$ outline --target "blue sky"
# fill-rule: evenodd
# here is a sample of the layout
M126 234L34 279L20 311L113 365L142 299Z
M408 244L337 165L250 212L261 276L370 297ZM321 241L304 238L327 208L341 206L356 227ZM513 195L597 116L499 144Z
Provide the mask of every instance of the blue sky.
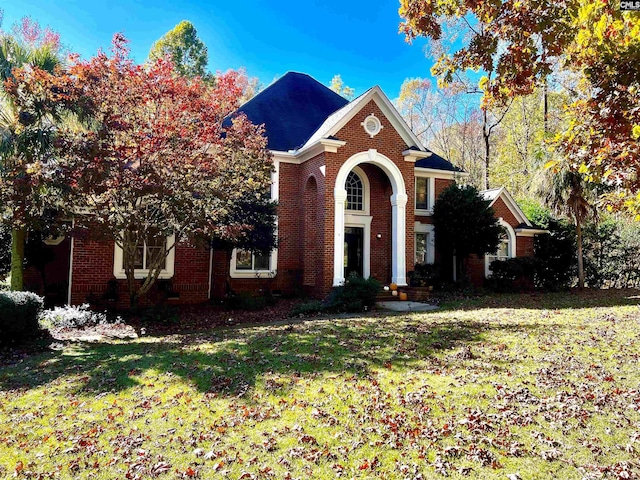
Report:
M408 77L430 77L431 60L424 57L424 40L409 46L398 32L398 0L361 1L307 0L292 2L273 0L135 0L25 0L20 1L0 1L0 6L4 11L3 27L8 28L16 21L26 15L60 32L63 44L84 57L90 57L100 48L108 49L113 33L121 31L131 40L132 54L136 61L144 61L153 42L182 20L189 20L195 25L209 52L209 67L211 71L245 67L249 75L258 77L265 85L288 71L299 71L309 74L327 85L335 74L340 74L346 84L356 89L357 95L374 85L379 85L391 99L397 97L402 81Z

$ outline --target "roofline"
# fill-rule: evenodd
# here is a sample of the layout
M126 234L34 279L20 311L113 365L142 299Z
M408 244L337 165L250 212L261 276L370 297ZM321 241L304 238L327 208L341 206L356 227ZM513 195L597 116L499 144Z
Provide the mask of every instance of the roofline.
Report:
M462 171L457 171L437 169L433 168L419 167L414 167L414 176L421 176L416 173L422 173L427 174L430 176L438 176L439 178L454 179L458 177L468 177L469 173Z
M545 234L549 233L549 231L544 229L536 228L515 228L514 231L515 231L517 236L528 237L532 237L539 234Z
M498 187L498 192L494 199L493 199L489 205L490 207L494 205L497 200L502 197L504 202L507 207L517 220L520 220L521 223L525 223L529 227L534 227L524 213L517 204L505 187ZM479 193L483 193L495 190L497 189L488 189L490 190L485 190Z
M358 108L353 108L324 135L324 138L334 136L341 129L372 99L389 119L392 124L409 147L413 145L423 152L427 150L415 134L408 126L404 120L380 87L376 85L363 94L341 108L345 108L356 101L363 104ZM305 143L300 150L308 148ZM338 109L332 115L339 111Z

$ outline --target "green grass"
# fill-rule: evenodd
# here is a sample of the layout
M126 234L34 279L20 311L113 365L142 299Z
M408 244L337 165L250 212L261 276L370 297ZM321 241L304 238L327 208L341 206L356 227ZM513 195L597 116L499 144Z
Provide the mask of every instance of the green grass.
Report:
M74 344L58 350L32 356L14 365L0 367L0 478L18 476L73 478L226 478L401 478L476 477L505 479L511 473L526 479L636 478L640 473L640 298L631 292L602 292L598 293L496 296L459 301L433 313L387 316L376 312L368 317L326 319L284 324L221 329L200 333L95 344Z

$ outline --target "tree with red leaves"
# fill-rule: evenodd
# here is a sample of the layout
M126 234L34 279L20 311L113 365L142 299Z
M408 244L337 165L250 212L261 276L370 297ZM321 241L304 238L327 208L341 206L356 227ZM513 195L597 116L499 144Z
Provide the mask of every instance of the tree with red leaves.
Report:
M198 77L191 79L176 75L169 60L162 58L143 66L135 64L130 58L126 38L116 33L110 55L101 52L88 61L76 60L69 70L77 81L83 103L92 120L92 127L81 139L68 144L66 157L73 172L72 184L79 213L75 217L76 224L113 241L122 251L124 270L128 284L131 307L135 308L140 297L147 292L158 278L170 253L178 242L194 242L213 239L231 245L266 252L274 246L275 204L271 201L270 190L272 164L262 127L252 125L244 116L235 117L227 127L223 122L238 106L244 83L238 72L231 71L218 75L213 87Z

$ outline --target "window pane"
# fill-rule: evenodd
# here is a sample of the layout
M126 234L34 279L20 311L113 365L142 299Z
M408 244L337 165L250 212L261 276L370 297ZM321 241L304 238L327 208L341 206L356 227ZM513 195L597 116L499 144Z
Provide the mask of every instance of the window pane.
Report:
M270 255L268 254L263 254L257 253L255 254L254 255L254 269L257 270L269 270L269 265Z
M360 178L357 174L352 171L348 175L346 183L347 199L346 210L356 210L363 211L363 184Z
M160 246L147 246L147 253L145 269L149 269L153 263L161 256L164 257L160 266L161 269L165 269L166 265L166 259L165 252L166 254L165 246L164 245Z
M497 256L502 257L508 257L509 255L509 244L508 240L505 241L503 240L498 247Z
M416 177L416 202L415 209L428 209L428 204L427 206L428 198L428 190L427 192L428 179L424 177Z
M241 270L252 270L252 255L250 251L240 250L236 250L236 269Z
M416 233L415 236L416 243L415 262L417 264L423 264L427 263L426 252L427 254L427 240L428 234L424 233Z
M143 262L144 246L140 245L136 247L136 249L134 259L134 269L143 269L144 267Z
M149 235L145 243L147 248L146 253L145 265L141 268L149 269L156 260L165 256L166 250L166 237L160 234L159 230L153 230L149 229ZM165 269L166 263L166 257L160 265L161 269Z

